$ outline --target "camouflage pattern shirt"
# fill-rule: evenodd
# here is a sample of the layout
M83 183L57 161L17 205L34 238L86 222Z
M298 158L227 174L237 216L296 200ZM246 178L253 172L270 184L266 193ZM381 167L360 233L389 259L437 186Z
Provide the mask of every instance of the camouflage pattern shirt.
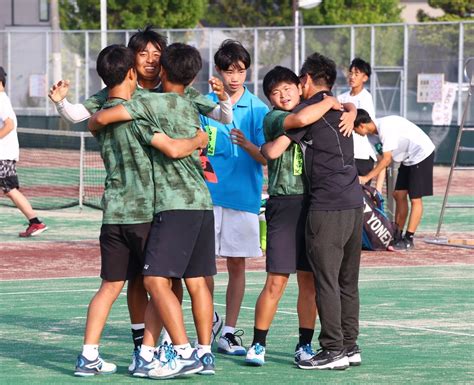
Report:
M268 175L269 179L268 186L268 195L273 196L299 195L307 192L306 183L303 167L303 154L298 144L292 143L282 155L278 159L268 161ZM285 119L291 112L274 109L267 114L264 119L264 133L266 142L272 141L285 133L283 125Z
M145 127L137 125L144 122L127 122L108 125L97 133L96 138L99 143L102 157L106 171L105 188L102 199L103 217L103 224L133 224L151 222L153 218L154 196L154 190L151 159L151 154L148 148L142 146L131 128L135 126L135 130L145 131ZM105 103L103 107L108 108L123 102L118 98Z
M212 204L209 192L205 182L202 166L197 152L182 159L171 159L158 150L152 149L152 156L153 170L155 189L155 213L170 210L212 210ZM202 106L198 109L197 105L189 97L173 93L166 93L160 94L148 93L134 98L123 104L134 120L137 120L140 125L145 124L148 129L133 129L142 144L149 145L154 133L164 133L173 138L193 138L196 134L196 130L200 128L199 112L205 110ZM207 102L210 109L214 108L216 104Z

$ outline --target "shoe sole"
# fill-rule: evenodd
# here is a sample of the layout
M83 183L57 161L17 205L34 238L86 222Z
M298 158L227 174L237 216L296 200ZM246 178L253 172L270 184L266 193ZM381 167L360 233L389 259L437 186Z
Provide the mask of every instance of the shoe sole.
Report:
M164 376L155 376L149 375L148 377L152 379L167 379L176 377L181 376L199 373L200 372L204 369L203 368L202 366L197 368L188 370L184 372L176 373L170 375Z
M341 359L337 361L329 363L324 365L316 366L301 366L299 363L298 366L300 369L309 370L344 370L348 368L349 368L350 364L347 357L344 357L347 359ZM345 361L343 363L339 362L341 361Z
M110 375L116 373L116 370L112 371L114 372L95 372L91 373L87 372L74 372L74 376L81 377L91 377L97 375Z
M218 348L217 351L219 353L228 355L237 356L244 356L246 355L246 351L242 351L230 352L224 349L220 348Z
M215 371L214 369L212 369L207 370L203 370L197 373L197 374L202 375L215 375Z
M250 365L253 366L262 366L264 365L264 361L263 361L256 359L246 359L245 362Z

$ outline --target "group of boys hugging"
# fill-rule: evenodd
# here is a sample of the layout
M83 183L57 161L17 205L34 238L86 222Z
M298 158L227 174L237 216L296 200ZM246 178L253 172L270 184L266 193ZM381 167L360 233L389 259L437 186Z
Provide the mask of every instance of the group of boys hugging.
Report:
M274 108L272 111L243 85L251 62L249 52L236 40L224 40L214 57L216 70L220 77L208 80L213 91L205 97L190 86L202 67L200 54L194 47L179 43L168 45L161 35L148 27L132 36L128 46L111 45L101 51L97 60L97 72L107 87L80 105L67 102L68 81L60 81L51 88L49 96L62 116L73 122L89 119L88 127L98 141L106 171L102 224L100 238L102 283L89 305L82 353L78 356L74 374L80 376L115 373L117 365L103 360L99 354L99 340L112 306L128 279L127 296L134 346L129 373L134 376L162 379L191 374L211 375L215 373L215 357L210 348L218 335L217 352L244 357L249 365L260 366L265 363L266 337L290 275L296 272L299 290L297 305L299 324L299 340L295 348L294 361L300 369L344 369L361 364L361 355L357 340L359 332L359 303L358 280L361 251L363 200L360 177L355 164L352 132L358 113L353 103L341 104L330 92L336 78L336 63L319 53L312 54L305 61L298 76L289 69L277 66L265 76L262 89ZM265 214L267 222L266 281L256 303L253 341L248 350L242 345L242 331L235 329L245 289L245 258L261 256L258 219L263 181L262 165L268 165L268 200ZM225 323L213 307L214 277L216 272L216 256L226 257L228 276ZM190 295L197 340L192 346L186 333L181 305L183 294L182 279ZM311 344L318 312L320 320L319 350L314 352ZM206 181L203 167L209 160L217 180Z

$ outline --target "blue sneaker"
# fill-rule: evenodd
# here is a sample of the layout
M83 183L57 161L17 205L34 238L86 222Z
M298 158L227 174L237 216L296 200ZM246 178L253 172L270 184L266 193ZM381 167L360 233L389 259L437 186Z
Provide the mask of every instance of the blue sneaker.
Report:
M197 374L206 375L214 375L215 373L215 356L211 353L205 353L200 359L201 362L203 366L203 369Z
M172 344L166 348L166 351L163 356L165 357L166 361L161 358L157 366L148 372L148 377L155 379L162 379L171 378L188 374L193 374L202 371L203 365L200 359L198 358L196 349L194 350L190 357L186 359L179 355L177 353Z
M311 344L307 344L303 345L297 344L295 348L294 359L294 363L297 365L300 361L304 361L308 360L314 356L316 354L312 348Z
M257 343L253 345L252 345L247 352L245 362L248 364L255 366L263 366L265 362L265 347L261 345L259 344L261 343Z
M89 360L81 354L77 357L75 370L74 375L76 376L85 377L97 375L102 374L111 374L115 373L117 368L115 364L106 362L99 356L96 360L92 361Z
M143 357L139 355L136 359L136 363L135 368L131 374L132 375L136 377L139 377L144 378L148 377L148 372L153 369L157 366L159 365L159 361L154 357L151 361L146 361Z

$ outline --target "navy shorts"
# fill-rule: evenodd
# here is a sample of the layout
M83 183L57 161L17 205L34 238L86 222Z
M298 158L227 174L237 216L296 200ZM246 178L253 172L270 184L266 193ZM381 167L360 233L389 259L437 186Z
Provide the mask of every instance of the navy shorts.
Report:
M101 228L100 238L101 260L101 278L108 281L122 281L132 279L142 273L144 262L144 255L146 248L146 244L150 228L152 223L144 223L142 224L103 224Z
M433 176L434 152L420 163L410 166L406 166L401 164L398 171L398 175L395 187L395 191L400 190L408 190L408 194L411 199L420 198L424 196L433 196Z
M18 177L16 171L16 160L0 160L0 187L4 193L7 193L14 189L19 189L19 184Z
M266 271L271 273L288 274L294 273L298 270L307 271L312 271L306 256L305 235L305 226L308 206L307 197L300 195L293 195L289 196L272 196L267 201L265 214L267 225Z
M215 242L214 227L214 215L212 210L169 210L156 214L153 221L146 252L143 275L173 278L187 278L211 276L216 274Z

